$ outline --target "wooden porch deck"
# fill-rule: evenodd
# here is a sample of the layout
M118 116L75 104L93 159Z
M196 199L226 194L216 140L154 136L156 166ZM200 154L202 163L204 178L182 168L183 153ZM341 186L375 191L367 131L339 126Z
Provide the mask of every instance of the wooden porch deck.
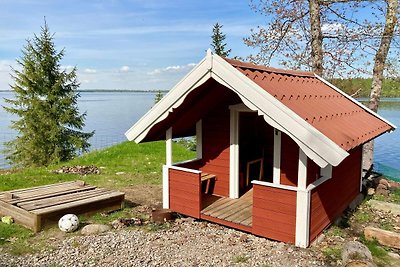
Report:
M211 195L205 195L203 199L203 208L200 213L204 215L216 218L222 220L241 225L248 227L252 227L252 216L253 194L253 189L251 189L241 197L237 199L226 198L224 197L219 197Z

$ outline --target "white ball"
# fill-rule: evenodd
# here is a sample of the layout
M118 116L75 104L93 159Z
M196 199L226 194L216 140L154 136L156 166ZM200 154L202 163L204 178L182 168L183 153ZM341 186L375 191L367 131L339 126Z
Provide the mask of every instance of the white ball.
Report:
M79 220L77 216L73 214L67 214L63 216L62 216L59 221L58 224L60 230L64 232L71 232L75 231L78 227L79 225Z

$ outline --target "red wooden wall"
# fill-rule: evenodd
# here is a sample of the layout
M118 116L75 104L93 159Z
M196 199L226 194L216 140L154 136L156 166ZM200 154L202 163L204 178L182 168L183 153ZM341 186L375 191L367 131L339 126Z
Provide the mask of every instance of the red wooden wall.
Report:
M169 169L169 193L170 209L177 212L196 218L200 218L201 201L200 180L200 174L186 172L178 170Z
M281 138L281 184L293 186L297 186L298 172L299 150L299 146L288 136L284 133L282 133Z
M322 184L313 190L311 194L310 227L310 241L314 240L318 235L340 215L349 204L360 192L361 162L362 147L357 147L349 152L350 154L343 162L336 167L333 168L332 174L332 178Z
M203 148L202 149L203 153L202 158L203 167L200 167L201 171L214 174L217 176L213 193L217 195L228 197L229 195L229 159L230 153L229 149L230 143L230 111L227 105L221 105L204 117L202 121L203 139L202 144Z
M296 191L292 191L288 190L269 187L253 184L253 212L252 231L254 234L281 241L291 243L295 243L296 215Z

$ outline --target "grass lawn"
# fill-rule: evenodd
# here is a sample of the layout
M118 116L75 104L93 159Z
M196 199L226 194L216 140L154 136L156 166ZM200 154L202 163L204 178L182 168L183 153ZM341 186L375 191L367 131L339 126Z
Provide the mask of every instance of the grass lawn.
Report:
M18 170L0 171L0 191L5 191L19 188L23 188L73 180L83 180L90 184L98 186L117 189L121 189L126 186L142 184L161 184L162 178L162 166L165 161L165 142L154 142L141 144L137 144L133 142L124 142L106 149L89 153L83 156L61 164L38 168L30 168ZM50 172L62 166L72 166L75 165L94 165L101 168L101 174L95 175L80 176L75 174L57 174ZM195 157L195 152L188 150L181 145L174 143L173 150L173 158L175 162L190 159ZM124 173L119 175L115 173Z
M162 166L165 161L165 142L160 141L151 143L137 144L133 142L126 142L110 147L106 149L89 153L83 156L61 164L38 168L29 168L17 170L0 170L0 191L5 191L15 189L55 183L74 180L83 180L89 184L112 189L122 190L127 187L141 185L161 185L162 181ZM45 246L48 238L60 235L57 226L53 226L35 235L29 230L16 224L8 225L0 222L0 251L2 247L9 252L15 254L21 254L38 251ZM101 172L100 174L81 176L74 174L58 174L51 172L63 166L73 166L76 165L94 165L100 168ZM195 152L187 150L183 145L173 143L173 158L175 162L191 159L195 157ZM89 221L102 223L131 212L129 207L105 219L100 216L94 215L89 218L83 217L84 221ZM37 243L36 247L30 244ZM31 242L33 238L36 242Z

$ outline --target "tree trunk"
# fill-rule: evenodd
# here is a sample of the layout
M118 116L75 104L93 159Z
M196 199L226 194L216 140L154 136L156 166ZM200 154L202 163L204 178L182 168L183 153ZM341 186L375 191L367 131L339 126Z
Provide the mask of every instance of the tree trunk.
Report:
M322 76L323 72L323 59L322 40L323 40L321 28L320 15L320 5L318 0L309 0L310 19L311 35L311 55L313 71L318 75Z
M393 38L395 28L397 21L398 0L387 0L387 9L386 14L385 25L384 30L382 34L380 45L376 53L374 63L372 84L371 88L370 99L368 107L372 110L376 112L378 111L379 104L382 88L383 74L384 72L386 59L389 51L391 42ZM372 141L365 145L364 146L364 163L363 168L368 169L372 165L373 161L373 155L374 145Z

